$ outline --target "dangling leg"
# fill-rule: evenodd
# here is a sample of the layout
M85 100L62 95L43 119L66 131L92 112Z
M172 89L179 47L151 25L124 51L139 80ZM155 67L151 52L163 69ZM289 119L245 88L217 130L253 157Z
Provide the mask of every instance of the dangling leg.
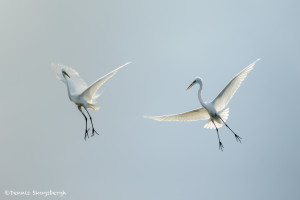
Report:
M92 119L87 109L85 107L85 109L88 114L89 115L92 127L92 135L90 136L94 136L94 132L98 135L99 135L95 129L94 130Z
M216 129L219 141L219 149L223 151L224 146L223 145L220 140L219 133L218 134L218 129L215 124L213 120L211 120L213 123Z
M234 135L237 141L241 143L241 140L242 138L236 134L235 133L223 120L221 117L219 117L225 125L228 129L229 128Z
M87 118L82 111L81 106L78 106L79 111L83 114L84 117L86 122L85 135L84 140L85 138L85 141L87 136L89 139L88 133L89 129L87 129Z

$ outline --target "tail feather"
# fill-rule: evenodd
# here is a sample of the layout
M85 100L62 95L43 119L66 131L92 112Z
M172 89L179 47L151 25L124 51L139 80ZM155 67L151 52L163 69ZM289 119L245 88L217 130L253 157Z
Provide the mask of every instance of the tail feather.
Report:
M210 129L214 129L215 127L216 124L217 129L218 128L222 127L222 123L221 123L218 121L214 121L214 123L210 120L212 119L208 120L206 124L205 123L204 128ZM215 125L214 124L215 122Z
M100 109L100 106L93 104L89 104L88 103L87 108L93 109L91 110L96 110Z
M220 112L220 115L223 121L226 122L229 116L229 108L228 108L224 109L224 110Z
M222 125L223 125L221 120L219 119L214 120L215 124L215 126L211 120L210 118L204 126L204 128L210 129L214 129L216 124L217 129L218 128L222 127ZM223 110L219 113L223 121L226 122L229 116L229 108L227 108Z

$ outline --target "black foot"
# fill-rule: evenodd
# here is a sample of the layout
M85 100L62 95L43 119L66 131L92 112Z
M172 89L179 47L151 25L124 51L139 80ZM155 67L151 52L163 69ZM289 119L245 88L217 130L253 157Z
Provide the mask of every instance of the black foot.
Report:
M90 136L94 136L94 132L95 133L98 135L99 135L97 131L93 128L92 131L92 135Z
M224 147L223 145L219 140L219 148L222 152Z
M237 141L238 142L242 143L241 142L242 137L241 139L241 137L235 134L234 134Z
M86 140L86 137L90 138L89 137L88 132L90 129L90 128L85 131L85 135L84 139Z

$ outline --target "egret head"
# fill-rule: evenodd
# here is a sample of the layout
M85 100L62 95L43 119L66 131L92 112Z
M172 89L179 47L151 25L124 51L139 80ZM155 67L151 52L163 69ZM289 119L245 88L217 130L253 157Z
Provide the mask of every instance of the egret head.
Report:
M186 90L189 90L194 84L199 83L199 84L202 89L202 79L200 77L196 77L195 79L189 86Z
M62 75L65 77L66 76L70 78L70 77L66 72L65 70L62 70Z

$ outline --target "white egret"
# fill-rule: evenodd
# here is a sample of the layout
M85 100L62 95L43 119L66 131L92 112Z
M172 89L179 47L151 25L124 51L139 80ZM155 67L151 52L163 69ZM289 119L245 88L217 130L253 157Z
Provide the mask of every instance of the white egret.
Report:
M84 80L80 78L78 72L70 67L60 64L51 63L51 68L56 72L57 78L66 84L68 92L69 99L76 104L80 112L81 112L85 119L86 124L85 129L85 135L84 139L86 140L86 137L89 137L88 133L89 129L87 129L87 118L83 112L82 107L85 109L89 116L92 128L92 132L91 137L94 133L98 134L94 127L92 119L87 109L97 110L101 107L95 104L95 101L100 95L96 93L100 86L102 86L106 81L112 77L122 68L131 63L128 62L95 81L94 83L89 86L86 84Z
M248 73L252 70L257 61L261 59L257 59L238 74L234 77L220 93L212 102L205 102L202 100L201 93L203 85L201 77L196 77L195 79L189 86L186 90L188 90L197 83L201 86L200 87L198 92L198 96L200 103L202 106L201 108L179 114L149 117L148 118L159 121L189 121L208 120L204 127L205 128L211 129L215 128L216 129L219 141L219 147L223 152L223 145L219 137L218 128L222 127L222 121L226 127L230 129L230 130L234 135L237 141L241 142L241 138L225 123L228 118L229 114L229 108L225 108L229 102L232 97L240 86L242 82L246 77Z

